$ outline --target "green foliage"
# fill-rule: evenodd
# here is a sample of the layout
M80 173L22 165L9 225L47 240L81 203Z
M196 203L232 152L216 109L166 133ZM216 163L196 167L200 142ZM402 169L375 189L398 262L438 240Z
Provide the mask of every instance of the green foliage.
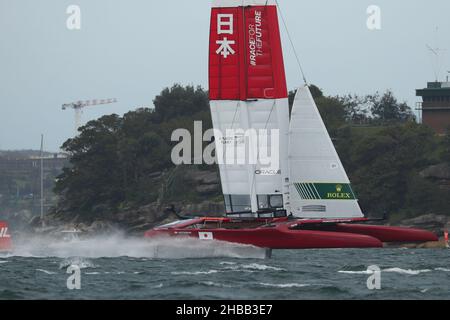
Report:
M368 99L371 105L371 113L374 119L382 123L386 123L405 122L414 119L412 112L408 105L404 102L400 104L394 96L392 91L388 90L382 96L378 93L372 96L368 96Z
M449 165L450 163L450 127L449 127L446 134L442 139L441 141L440 156L443 161L448 163Z
M433 133L421 126L412 124L387 127L375 135L368 135L355 140L348 162L352 163L349 172L362 205L367 212L380 213L392 212L401 209L408 191L408 178L413 171L428 165L426 157L428 149L432 147Z
M168 122L176 118L185 117L189 118L197 114L205 111L209 111L209 101L206 92L199 87L195 88L191 86L183 87L179 85L176 85L171 88L166 88L154 99L155 111L155 118L158 123Z
M211 125L207 93L200 88L176 85L171 88L164 89L160 95L155 98L155 110L141 109L127 113L122 117L115 115L105 116L97 120L90 122L80 130L79 136L66 142L61 148L71 156L71 168L66 168L56 183L55 190L61 196L60 205L66 212L73 212L90 217L94 215L109 212L114 212L123 207L147 204L157 199L160 186L156 185L151 176L156 173L167 170L173 167L170 157L171 153L171 135L174 130L180 128L190 129L193 133L193 121L203 121L207 130Z
M335 97L325 96L320 88L314 85L310 85L310 91L317 105L327 127L333 135L338 128L346 124L381 126L397 124L408 122L414 120L414 116L410 107L404 102L399 103L390 90L381 95L378 92L372 95L361 96L355 95L337 96ZM293 102L295 97L296 91L291 91L289 94L289 100L290 110L292 110Z
M316 99L316 103L318 107L324 121L330 131L331 134L333 134L334 130L344 125L345 125L346 113L345 107L339 99L335 97L321 97Z

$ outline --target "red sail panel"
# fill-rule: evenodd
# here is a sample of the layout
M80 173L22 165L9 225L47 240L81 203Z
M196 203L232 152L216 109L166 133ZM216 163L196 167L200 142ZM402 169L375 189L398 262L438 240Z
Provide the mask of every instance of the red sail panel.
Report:
M211 100L236 100L263 99L279 99L288 97L277 11L276 6L252 6L248 7L222 8L212 8L209 65L209 87Z

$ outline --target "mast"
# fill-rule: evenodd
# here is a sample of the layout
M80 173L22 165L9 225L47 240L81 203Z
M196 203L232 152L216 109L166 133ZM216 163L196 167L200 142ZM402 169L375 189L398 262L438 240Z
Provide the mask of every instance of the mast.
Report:
M43 158L44 136L45 135L41 134L41 138L40 155L40 216L41 222L43 227L45 227L44 216L44 177Z

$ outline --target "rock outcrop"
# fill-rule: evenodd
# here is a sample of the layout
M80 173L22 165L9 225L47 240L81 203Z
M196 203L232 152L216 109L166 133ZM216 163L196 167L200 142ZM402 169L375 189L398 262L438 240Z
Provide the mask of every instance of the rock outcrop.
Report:
M433 214L429 214L406 220L402 221L401 225L407 227L424 229L429 230L442 237L444 230L450 230L450 216L437 215Z
M446 163L442 163L437 165L431 166L427 168L420 173L421 176L426 179L434 182L439 185L441 189L450 191L450 164Z
M78 216L74 216L70 221L62 220L53 214L46 217L44 227L39 217L33 217L28 223L28 229L37 234L54 235L56 236L67 230L77 230L86 235L105 234L122 231L129 235L142 236L144 232L158 225L169 223L174 221L183 217L208 216L222 216L224 212L224 206L222 202L205 201L201 203L173 203L169 207L161 206L156 203L151 204L134 209L128 209L118 213L98 218L92 222L88 222ZM176 212L171 209L172 205Z

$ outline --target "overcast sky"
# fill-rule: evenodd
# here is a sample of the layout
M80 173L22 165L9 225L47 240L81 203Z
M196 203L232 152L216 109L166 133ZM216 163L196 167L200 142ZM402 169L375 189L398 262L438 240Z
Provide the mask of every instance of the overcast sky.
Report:
M93 107L84 111L83 122L111 113L121 114L142 106L152 106L152 100L162 89L175 83L201 85L207 88L207 64L210 5L210 0L161 0L0 0L0 149L39 149L40 133L45 133L47 150L58 151L61 144L74 134L74 111L61 111L61 104L79 100L101 98L116 98L120 101L115 105ZM392 89L398 97L413 106L417 100L414 90L434 79L431 55L425 44L450 50L450 0L313 0L279 0L295 45L300 55L309 82L319 85L327 94L370 93ZM292 89L302 83L293 53L283 31L288 87ZM71 31L66 28L66 8L73 3L81 8L81 30ZM381 30L371 31L366 27L368 5L378 5L381 9ZM449 56L444 52L441 79L450 68Z

